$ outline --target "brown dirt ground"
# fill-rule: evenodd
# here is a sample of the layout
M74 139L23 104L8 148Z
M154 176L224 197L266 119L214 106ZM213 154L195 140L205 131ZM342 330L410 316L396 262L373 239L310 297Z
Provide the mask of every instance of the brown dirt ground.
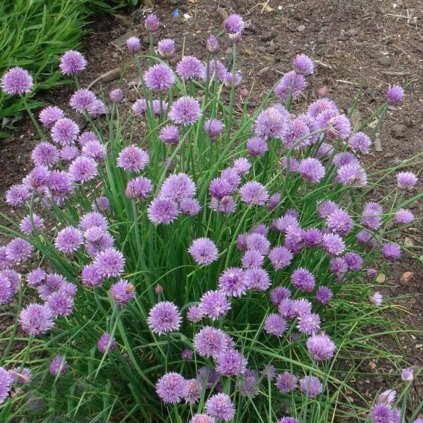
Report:
M157 38L174 38L180 50L185 41L185 54L203 55L205 40L208 34L220 31L224 14L234 12L244 15L247 26L240 48L239 66L243 70L244 86L249 90L254 82L253 100L258 104L261 96L280 78L280 74L290 69L293 56L302 52L314 58L318 64L316 75L310 78L310 85L305 94L305 101L313 101L318 88L326 84L330 94L343 109L350 107L356 94L360 91L364 94L359 110L363 117L376 107L388 86L396 83L406 86L407 99L402 106L389 112L387 119L380 132L382 151L373 151L368 159L369 164L376 169L395 165L423 151L422 129L423 81L423 5L421 0L302 0L298 1L272 0L262 2L251 0L207 0L167 1L157 1L155 12L163 23ZM384 295L403 298L398 301L408 313L397 317L403 325L419 331L423 331L423 266L421 258L423 241L421 225L417 224L402 235L398 243L411 242L415 247L411 249L414 257L406 256L390 268L382 288ZM85 54L89 59L89 68L83 79L83 83L89 83L101 74L121 65L129 59L124 50L114 47L111 42L130 30L135 31L147 42L142 22L142 9L115 19L99 18L92 25L93 33L84 39ZM0 193L19 181L30 168L30 152L37 141L28 121L22 121L5 146L0 146ZM423 365L423 341L421 334L410 337L400 336L401 346L391 344L397 353L420 369ZM47 103L65 104L70 92L70 88L64 87L42 96ZM421 380L415 384L415 404L423 400L423 388ZM414 271L414 277L407 285L399 282L404 271ZM413 212L421 218L423 204L414 205ZM376 363L373 373L386 369L382 363ZM362 386L363 391L373 392L370 381ZM176 6L180 9L179 18L171 17ZM412 170L422 174L421 164ZM4 201L0 201L0 211L5 210ZM109 83L103 88L110 89L115 83ZM223 48L222 59L229 53Z

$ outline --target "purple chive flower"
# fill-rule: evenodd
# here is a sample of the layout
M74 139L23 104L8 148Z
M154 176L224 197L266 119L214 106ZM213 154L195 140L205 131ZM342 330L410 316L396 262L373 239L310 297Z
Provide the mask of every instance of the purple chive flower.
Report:
M197 100L189 96L185 96L180 98L173 103L169 113L169 118L174 122L186 126L195 123L199 119L201 115L201 111L199 103Z
M339 234L340 236L344 236L348 234L352 230L353 226L353 220L345 210L339 209L335 209L326 219L326 224L328 228L333 232Z
M33 304L29 304L21 311L19 317L19 321L23 331L30 336L35 336L43 334L47 332L52 328L54 324L52 318L52 314L50 310L47 305Z
M344 258L340 257L332 257L330 261L330 269L336 276L338 281L341 281L344 277L348 270L348 266Z
M359 133L356 133L349 139L348 144L349 146L354 152L363 154L367 154L370 152L370 148L372 144L371 140L367 135L362 132L357 132Z
M8 303L11 299L13 295L12 287L9 279L4 272L0 272L0 305L3 305Z
M293 148L297 150L303 148L307 147L311 142L310 134L310 130L308 126L303 118L300 117L298 118L287 122L286 126L283 132L283 141L285 145L289 148Z
M322 237L323 236L322 231L316 228L311 228L307 230L305 230L303 235L303 239L305 243L308 247L317 247L321 245Z
M194 240L188 250L188 251L196 263L200 265L208 265L212 263L217 260L218 254L219 253L217 248L213 241L208 238L199 238Z
M386 100L389 105L391 105L395 106L399 105L403 102L404 96L404 92L403 88L397 85L396 85L389 87L386 94Z
M82 132L78 138L78 141L81 147L82 147L87 143L91 141L95 141L99 142L99 140L97 136L94 132L90 131L84 131L83 134Z
M194 337L194 347L197 352L201 356L205 358L212 357L216 357L220 354L228 349L232 348L232 339L221 330L208 326L204 326Z
M323 386L321 382L316 377L312 376L304 376L300 381L300 390L303 394L308 396L309 398L313 398L322 393L323 391Z
M130 199L138 199L145 200L149 196L152 191L153 187L151 182L148 178L144 177L138 177L128 181L128 183L125 192L126 197Z
M389 423L394 421L392 419L393 415L393 410L392 410L390 405L384 404L377 404L371 409L370 414L370 418L372 423Z
M354 163L359 164L359 161L353 153L348 152L344 152L342 153L336 154L333 159L333 163L334 165L337 169L345 165Z
M179 212L176 203L170 199L166 198L162 198L158 197L152 201L148 208L148 217L151 222L155 224L169 224L175 220L178 216Z
M97 141L88 141L82 148L82 155L89 157L97 161L101 161L105 159L106 153L106 149L104 145Z
M192 360L194 355L192 350L190 349L186 349L181 352L181 357L184 361L188 361Z
M204 125L204 130L208 137L213 141L217 139L220 136L224 129L224 125L223 124L220 120L216 119L207 119Z
M294 99L298 98L306 86L307 85L304 76L295 72L296 71L292 71L285 74L281 79L279 83L276 87L274 91L275 95L282 101L280 102L286 102L290 97Z
M293 286L300 290L304 292L310 292L314 289L315 283L315 278L311 272L303 268L298 268L292 273L291 278L291 282Z
M79 126L72 120L68 118L64 118L57 120L51 129L51 136L54 142L63 146L71 144L77 139L79 132Z
M301 315L300 314L298 321L297 327L300 332L308 334L312 334L318 332L320 328L320 324L321 320L319 315L315 313L305 313Z
M188 391L188 385L186 379L179 374L174 372L167 373L158 380L156 384L156 391L158 395L162 401L168 404L174 404L178 403L187 395Z
M187 317L187 319L191 322L195 323L201 321L204 316L204 312L201 306L193 305L188 308Z
M237 379L236 387L239 391L241 397L245 397L254 398L259 395L259 391L257 374L255 372L247 370L244 375L243 375Z
M177 174L173 174L166 178L161 187L159 194L159 198L166 198L178 202L185 198L192 198L195 194L196 190L196 186L191 177L184 173L179 173Z
M227 350L219 354L216 358L216 370L220 375L225 376L237 376L241 375L245 373L247 369L247 361L242 354L235 350Z
M69 368L68 364L65 358L65 357L58 355L52 359L49 365L49 371L52 376L57 377L61 376L67 372Z
M280 419L279 419L277 423L299 423L299 422L296 418L292 417L284 417Z
M147 101L144 99L139 99L135 101L131 108L135 115L142 116L146 113L148 108Z
M141 46L140 39L137 37L134 36L129 38L126 41L126 46L130 54L138 54L141 50Z
M332 358L336 349L335 345L327 335L323 334L315 334L310 337L307 341L307 348L311 358L316 361L321 361L328 360Z
M40 166L51 167L57 163L59 159L59 153L57 148L53 145L47 142L42 142L37 145L32 152L32 159L36 166Z
M396 176L397 184L398 188L402 190L412 190L415 186L417 182L418 179L414 173L410 172L398 172Z
M38 231L44 228L44 219L33 212L32 215L28 215L24 217L21 221L20 225L20 229L25 235L30 236L33 232L34 230Z
M414 221L415 218L413 213L410 210L402 208L395 213L395 221L396 223L405 225L409 224Z
M251 233L249 234L248 234L245 241L246 241L246 245L247 249L259 251L261 254L266 255L268 254L270 247L270 243L267 238L263 235L259 233Z
M127 303L134 298L136 293L134 285L122 279L112 285L110 289L110 294L112 298L118 306L123 306L127 304Z
M177 126L168 124L160 130L159 137L162 142L168 145L175 146L179 143L180 138L180 134L179 130Z
M95 258L94 263L98 269L102 277L114 277L118 276L123 272L124 268L125 260L121 252L113 248L108 248L99 253Z
M220 420L226 421L230 421L234 418L235 414L235 408L228 395L221 393L220 394L216 394L211 397L206 401L205 406L207 414Z
M247 158L243 157L239 157L241 158L236 159L233 164L233 167L241 177L248 173L251 167L251 165Z
M61 230L58 234L55 241L55 245L58 250L66 254L71 254L75 252L82 245L83 241L83 237L81 231L76 228L70 226Z
M106 114L106 107L104 102L98 99L96 99L89 108L88 111L89 115L95 117L97 117Z
M240 85L242 81L242 75L240 71L235 72L227 71L226 72L224 77L224 81L225 86L229 88L233 86L236 87Z
M262 266L264 261L264 257L259 251L253 250L247 250L242 258L242 266L244 269L257 268L261 267Z
M23 183L34 189L36 189L43 188L47 183L50 174L48 169L46 167L40 166L41 167L36 167L24 178Z
M412 381L414 378L414 373L413 369L409 368L406 368L402 370L401 375L401 379L404 381Z
M287 299L291 297L291 293L289 289L284 287L277 287L272 290L270 294L270 298L272 303L276 305L280 305L279 304L282 300Z
M260 291L264 291L268 289L271 285L270 278L268 274L265 269L259 268L252 268L244 270L244 278L248 289Z
M73 297L70 296L65 292L59 290L59 291L52 293L47 299L46 303L51 312L53 317L64 316L68 316L72 313L73 309L74 303Z
M147 321L150 328L153 333L161 334L176 331L180 328L181 320L182 320L180 312L176 305L168 301L164 301L160 302L150 309Z
M252 137L247 141L246 148L247 146L247 151L249 155L259 157L264 155L268 150L268 145L266 141L262 138L258 137Z
M350 185L356 187L362 187L367 185L367 175L363 167L358 163L351 163L341 166L337 171L337 181L344 185Z
M209 187L209 192L211 196L219 200L221 200L225 197L233 193L234 189L234 188L226 178L220 177L221 178L216 178L211 181Z
M46 273L43 269L39 268L33 270L27 275L27 279L28 285L33 286L31 287L36 287L44 283L46 279L47 274Z
M267 208L268 206L269 211L272 211L280 204L281 200L281 193L278 192L273 194L269 197Z
M186 381L187 383L187 391L184 397L185 401L190 404L194 404L198 402L199 402L202 389L203 389L201 384L200 383L197 379L190 379Z
M275 230L286 233L289 227L290 228L299 228L299 224L297 218L293 216L289 215L285 215L273 221L272 225Z
M376 292L371 296L370 295L368 299L370 303L378 307L382 305L383 299L382 293Z
M293 257L293 255L290 250L289 250L285 247L276 247L272 249L271 249L269 253L269 258L274 269L274 270L278 270L283 269L287 267L291 264Z
M264 325L264 329L268 334L279 337L283 335L286 332L287 328L287 324L285 320L280 316L277 314L269 314L266 318Z
M307 114L311 116L311 117L316 118L321 114L326 111L329 111L334 115L338 114L339 112L335 102L327 98L322 98L310 104Z
M362 268L363 262L363 261L360 255L354 252L350 252L346 254L345 253L344 259L348 267L348 270L353 272L357 272Z
M242 201L249 205L257 205L261 206L265 205L268 200L269 195L265 187L261 184L255 181L249 181L243 185L240 189L240 197Z
M212 199L210 205L211 210L218 212L220 212L225 214L229 214L234 212L236 208L236 204L232 196L224 196L224 197L220 199L220 200L214 197Z
M158 49L159 55L166 58L170 58L174 55L175 51L175 44L174 40L170 39L163 39L158 42Z
M12 374L2 367L0 367L0 404L2 404L8 397L14 380Z
M147 152L140 148L133 145L125 148L119 153L117 160L117 166L121 168L127 172L138 172L144 170L147 165L149 161L149 156Z
M250 230L250 233L256 233L265 236L268 234L269 230L269 228L264 224L259 224L255 226Z
M215 35L209 35L208 39L207 37L206 47L209 52L213 54L215 54L219 52L220 48L218 40Z
M85 231L92 227L99 227L103 229L103 230L107 230L108 226L108 222L104 216L97 212L90 212L85 214L84 214L81 219L79 225L82 230Z
M373 230L377 230L381 225L381 216L383 212L382 207L378 203L372 202L366 202L362 215L361 222L365 228Z
M122 90L123 89L117 88L113 89L109 92L109 98L112 103L121 103L124 97L124 94Z
M323 286L322 286L320 287L319 287L316 293L316 298L317 302L323 305L325 305L329 303L333 296L333 293L331 289L327 287Z
M227 314L231 307L224 293L217 291L207 291L201 298L201 307L205 315L213 320L217 320Z
M306 76L312 75L314 72L314 64L311 58L306 55L302 54L298 54L295 58L293 62L294 70L299 74Z
M74 160L75 158L79 156L79 150L76 146L70 145L68 145L63 147L60 151L60 157L63 162L70 162Z
M22 368L17 367L10 370L9 373L12 377L14 382L18 383L20 385L25 385L31 381L32 377L32 373L30 369L26 367Z
M323 202L318 206L318 213L321 218L326 218L332 213L336 210L338 209L338 207L335 202L334 202L330 200L327 200Z
M156 64L149 68L144 74L144 80L147 87L148 88L154 91L161 91L169 89L173 84L175 80L174 74L172 70L168 65L164 64Z
M84 156L80 156L73 160L69 167L69 173L72 178L74 182L84 183L89 181L93 179L97 176L98 171L97 170L97 164L95 160L89 157Z
M103 282L104 278L102 275L101 271L95 265L91 264L85 266L82 270L81 279L83 283L86 287L91 287L100 286Z
M97 348L101 353L106 354L116 348L117 346L116 340L112 337L110 333L106 332L104 332L97 342Z
M72 108L78 112L88 112L91 107L96 99L95 94L91 91L87 89L79 89L72 95L69 103Z
M189 216L193 216L197 215L200 211L201 210L201 206L197 199L189 198L183 198L179 204L181 213L182 213Z
M394 261L399 259L401 254L401 250L399 245L395 243L384 243L382 247L382 254L384 258L390 261Z
M92 209L100 213L106 213L110 211L110 203L109 199L105 196L100 196L95 198L91 204Z
M241 16L236 14L232 14L226 18L223 25L225 30L228 34L233 34L242 33L244 29L245 25L245 24Z
M87 62L83 55L76 51L70 50L65 53L61 58L59 67L62 74L67 75L75 75L81 73L86 68Z
M150 14L146 17L145 22L145 27L148 32L152 33L157 32L159 28L160 22L157 16L153 14Z
M5 73L1 78L0 85L4 93L11 95L15 95L19 96L26 93L30 92L33 86L33 81L31 76L28 71L19 67L14 67Z
M15 238L10 241L6 246L6 257L9 262L13 264L18 264L27 260L30 256L32 254L33 248L29 242L20 238Z
M287 371L285 371L285 372L277 376L276 381L276 386L278 390L282 393L287 393L291 392L296 389L298 382L298 381L297 377L293 374Z
M49 127L50 127L60 119L64 118L64 114L63 110L56 106L49 106L44 108L43 108L39 114L39 119L43 126L48 128Z
M231 267L233 268L228 268L220 275L218 283L219 288L221 292L225 295L237 297L244 295L247 289L247 283L245 279L244 273L243 269Z
M241 181L241 177L235 169L229 167L224 169L221 173L221 178L225 179L232 187L234 189L235 189L240 185Z
M283 138L286 128L289 116L287 112L285 114L281 112L278 108L274 107L269 107L261 112L258 116L255 125L255 135L265 140L270 139L279 139Z
M205 414L195 414L189 423L214 423L216 422L214 418Z
M176 65L176 72L182 80L204 80L206 75L206 70L204 64L200 60L193 56L186 56Z
M325 175L325 168L318 159L312 158L309 158L301 160L298 171L304 179L314 183L318 183Z
M329 255L334 256L336 256L340 255L344 252L345 248L345 244L341 237L339 235L335 234L324 234L322 240L322 245Z
M395 390L389 389L380 394L377 398L376 401L378 403L384 403L388 405L393 405L391 404L395 401L396 397L397 394Z

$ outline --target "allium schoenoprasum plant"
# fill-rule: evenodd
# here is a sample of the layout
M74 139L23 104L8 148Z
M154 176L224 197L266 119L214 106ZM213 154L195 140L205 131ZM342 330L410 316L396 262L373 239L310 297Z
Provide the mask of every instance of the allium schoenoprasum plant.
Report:
M32 153L33 169L6 193L6 201L15 211L2 217L1 233L10 239L0 248L0 298L3 316L15 322L3 329L0 380L1 421L46 421L54 417L67 421L211 423L216 422L324 422L335 421L384 422L417 421L421 409L407 410L407 393L413 378L413 369L404 369L399 395L388 394L371 405L359 388L360 365L370 359L385 359L397 373L407 364L375 339L402 329L387 321L383 313L390 305L377 290L375 267L400 258L401 248L392 240L401 228L415 220L408 206L422 196L414 192L418 177L407 169L419 162L417 157L384 171L368 172L362 160L372 147L373 128L379 127L390 106L401 106L404 94L401 86L390 87L381 105L355 132L334 100L324 97L305 105L300 98L314 72L314 62L305 55L296 56L292 69L271 88L258 108L252 109L237 93L243 76L237 68L237 52L244 26L241 16L229 16L219 37L209 36L202 60L191 56L180 57L174 40L158 40L159 20L152 14L145 21L151 44L144 54L137 38L127 40L132 60L126 69L139 72L138 99L128 106L124 82L104 98L81 86L79 76L90 63L80 52L69 51L60 60L61 73L75 78L76 90L69 100L70 114L51 104L35 117L29 112L41 140ZM32 90L32 78L24 69L13 68L1 78L3 92L24 97ZM218 58L222 42L232 45L232 58L229 70ZM386 183L392 190L378 202L369 194Z

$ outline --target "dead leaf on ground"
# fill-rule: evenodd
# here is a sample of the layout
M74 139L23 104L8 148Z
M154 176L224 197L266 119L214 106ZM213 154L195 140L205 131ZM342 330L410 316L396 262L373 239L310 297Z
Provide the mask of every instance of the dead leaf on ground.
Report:
M414 276L414 273L409 271L405 272L404 272L400 280L401 284L408 285L410 283Z

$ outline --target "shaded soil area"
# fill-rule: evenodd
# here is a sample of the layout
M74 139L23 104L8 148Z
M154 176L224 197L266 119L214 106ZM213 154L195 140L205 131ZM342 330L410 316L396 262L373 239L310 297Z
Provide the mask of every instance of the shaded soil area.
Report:
M260 2L256 0L196 0L180 1L157 1L155 12L163 23L156 38L174 38L180 51L183 45L185 53L205 57L204 46L208 33L219 33L225 14L233 12L243 15L247 24L243 40L239 45L239 66L243 72L243 90L252 91L253 103L257 104L283 73L290 70L293 57L300 52L309 55L317 62L317 74L309 79L309 88L305 91L303 104L317 98L317 90L323 86L328 87L329 96L334 98L344 111L351 107L358 92L363 96L354 119L358 121L371 113L381 102L388 85L397 83L406 87L406 100L402 106L388 112L386 121L377 137L378 145L366 160L374 170L397 165L410 157L423 152L423 114L423 9L421 0L305 0L299 1L271 0ZM380 269L381 292L388 296L401 298L397 301L406 312L396 316L405 327L423 331L423 317L421 313L423 302L422 226L419 222L401 234L397 242L407 247L411 253L392 266L386 274ZM142 38L144 47L149 43L142 23L145 10L141 9L113 19L100 18L92 24L93 33L84 40L85 53L89 61L89 69L83 77L82 84L88 84L101 74L121 66L129 60L124 48L119 48L119 37L130 31ZM31 168L30 153L37 140L28 121L21 121L17 130L0 149L0 193L19 180ZM397 353L418 367L423 367L423 340L421 336L399 335L401 345L391 344ZM65 86L43 96L46 103L54 103L65 109L71 89ZM386 371L382 363L369 364L369 372ZM416 382L416 404L423 399L423 387ZM224 44L220 58L224 61L230 57L230 47ZM423 206L421 202L413 206L413 213L421 218ZM413 272L413 277L406 281L400 281L404 272ZM118 84L115 80L103 86L105 92ZM422 175L422 162L410 169ZM372 391L370 380L362 389ZM0 212L6 209L1 199ZM375 197L381 197L383 192L375 192Z

